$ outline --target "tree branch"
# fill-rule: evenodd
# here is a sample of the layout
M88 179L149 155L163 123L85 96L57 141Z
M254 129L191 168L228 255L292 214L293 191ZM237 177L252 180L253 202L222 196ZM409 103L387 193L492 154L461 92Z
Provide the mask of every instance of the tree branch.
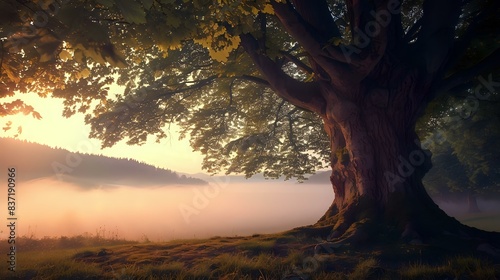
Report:
M404 42L408 43L417 38L418 34L418 32L422 26L422 18L419 18L410 28L403 38Z
M490 30L489 26L484 26L484 25L489 17L493 18L497 18L499 13L500 1L493 1L488 3L487 2L487 6L483 8L481 12L475 11L469 16L472 20L466 30L455 43L453 49L450 59L445 67L445 71L449 69L454 66L457 61L462 57L469 47L473 40L479 36L478 31L485 30ZM490 34L491 37L496 35ZM496 34L498 37L498 32Z
M417 40L417 52L423 55L421 61L429 74L434 77L442 74L447 62L451 56L451 50L454 44L455 28L459 20L462 6L461 1L453 0L443 0L439 1L433 0L425 0L423 4L423 10L422 25L419 36Z
M153 92L157 91L157 94L153 96L152 97L151 99L155 100L164 98L165 97L169 98L178 93L199 89L208 85L212 83L218 77L216 76L212 76L207 78L199 81L195 84L190 86L180 88L172 90L166 90L165 92L164 88L153 90Z
M322 43L325 43L335 37L341 37L340 31L331 14L330 10L326 1L322 0L310 0L306 1L302 0L290 0L293 5L295 9L303 20L313 32L317 40L318 40Z
M289 52L281 51L280 53L286 58L290 61L292 62L298 67L304 71L310 74L312 74L315 72L314 70L299 59L296 57L290 54Z
M1 53L0 58L0 75L4 74L2 72L4 59L5 53L6 52L4 46L3 40L0 40L1 49L0 50Z
M463 84L468 82L482 73L486 71L491 71L500 68L500 48L497 49L478 63L473 66L462 71L458 72L447 78L442 81L437 89L434 97L445 92L453 91L457 87L461 86Z
M318 39L313 30L311 30L291 4L273 2L272 3L276 15L287 31L305 50L309 54L311 59L315 61L310 64L316 64L320 66L329 77L322 77L326 80L331 80L335 83L336 81L341 82L352 82L353 76L351 72L347 73L350 68L349 58L344 55L340 48L330 44L324 44ZM319 77L324 73L317 73Z
M279 115L281 110L284 105L286 101L286 100L283 99L281 103L279 105L276 111L275 116L275 120L273 124L273 129L271 134L273 138L276 134L276 129L278 125L278 123L280 119Z
M316 113L320 115L324 114L326 103L320 92L319 87L317 83L306 83L298 81L289 76L273 61L268 57L262 54L257 40L250 34L240 35L241 43L245 50L249 55L274 91L281 97L288 101L292 104L299 107Z
M261 84L263 85L270 86L269 82L261 78L249 75L244 75L236 77L237 78L243 79L254 82L255 83Z
M294 119L292 119L293 110L287 114L288 124L288 129L289 131L288 136L291 146L292 144L293 151L299 153L299 149L297 144L295 140L294 125Z
M347 0L346 4L348 11L347 15L349 19L354 46L357 50L358 54L351 54L351 56L357 57L357 71L362 78L366 77L373 69L384 55L389 42L394 50L398 48L403 34L401 23L401 19L398 11L400 7L394 7L390 5L390 1L386 0L371 1L372 3L362 0Z
M275 13L290 35L297 40L300 44L309 54L312 60L310 64L318 76L340 86L348 84L358 83L370 73L384 55L390 38L391 48L398 48L403 34L399 15L389 9L389 0L381 0L369 2L358 0L346 0L351 29L354 37L354 45L344 46L337 46L329 41L325 41L325 37L319 36L316 28L310 22L319 22L311 19L310 12L322 5L327 5L325 1L316 0L313 4L304 0L294 0L293 5L289 4L272 2ZM342 37L340 33L336 31L329 34L329 40ZM312 7L305 8L308 4Z

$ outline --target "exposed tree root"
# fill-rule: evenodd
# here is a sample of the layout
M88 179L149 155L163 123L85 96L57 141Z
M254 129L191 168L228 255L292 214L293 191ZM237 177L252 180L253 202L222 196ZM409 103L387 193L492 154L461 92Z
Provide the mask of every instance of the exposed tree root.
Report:
M336 248L333 252L338 252L342 248L361 251L385 248L399 248L402 253L409 248L417 248L422 252L439 255L458 255L462 254L480 256L500 262L500 233L494 232L488 232L464 225L448 215L434 204L426 208L416 208L411 212L412 206L405 204L405 207L399 207L399 211L391 209L390 205L382 211L377 211L367 202L358 201L345 209L335 214L325 214L317 224L306 227L298 228L292 231L296 233L318 238L322 240L315 249L315 253L330 253L323 248Z

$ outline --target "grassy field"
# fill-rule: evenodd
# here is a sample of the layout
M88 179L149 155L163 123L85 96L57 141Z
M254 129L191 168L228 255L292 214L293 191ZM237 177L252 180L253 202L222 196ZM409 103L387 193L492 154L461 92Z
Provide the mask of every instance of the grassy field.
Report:
M18 245L16 273L8 271L6 262L2 261L4 268L0 269L0 279L193 279L259 279L263 280L276 279L453 279L500 279L500 264L470 255L450 255L430 258L422 252L422 247L409 245L399 248L371 248L370 250L358 251L348 248L316 247L320 240L306 236L298 231L289 231L283 233L267 235L257 235L242 237L216 237L208 239L178 240L163 243L137 242L88 236L69 237L47 239L21 238ZM473 214L462 219L470 225L476 224L484 228L498 222L498 216ZM6 241L0 241L0 251L7 252ZM402 257L401 251L406 252Z

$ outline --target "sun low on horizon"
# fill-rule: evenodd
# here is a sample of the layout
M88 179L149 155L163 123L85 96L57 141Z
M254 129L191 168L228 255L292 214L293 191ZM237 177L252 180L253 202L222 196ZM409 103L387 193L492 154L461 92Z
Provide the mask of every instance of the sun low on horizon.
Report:
M191 174L203 172L201 168L202 154L194 151L190 148L188 139L179 140L179 127L173 123L164 128L168 137L157 143L152 135L144 145L129 145L122 141L109 148L101 149L101 141L89 138L90 127L84 123L84 115L79 113L68 118L62 117L63 107L63 100L55 98L43 98L33 93L19 94L9 98L4 98L5 102L19 99L23 100L26 104L34 107L43 118L39 120L29 115L20 114L3 117L0 124L3 128L7 122L11 122L11 130L0 130L0 137L8 137L65 149L72 152L78 152L120 158L130 158L144 163L178 172ZM22 132L16 136L18 126L22 128Z

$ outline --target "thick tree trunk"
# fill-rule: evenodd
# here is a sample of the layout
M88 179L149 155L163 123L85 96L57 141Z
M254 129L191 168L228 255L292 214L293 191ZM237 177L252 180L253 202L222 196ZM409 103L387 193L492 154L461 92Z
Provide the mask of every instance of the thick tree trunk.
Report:
M356 234L350 237L358 239L364 239L369 238L370 230L355 232L354 227L359 227L363 223L389 224L400 229L401 233L406 232L403 237L410 239L420 239L425 232L420 230L428 221L428 215L446 217L427 194L420 180L430 167L430 154L419 147L419 140L415 133L409 130L398 136L392 127L392 121L381 111L375 111L370 114L352 114L344 127L339 126L337 122L330 122L326 118L325 126L329 133L332 147L332 170L331 181L335 195L332 205L318 223L323 224L332 224L335 228L330 238L349 237L349 233Z
M283 99L298 107L315 113L321 117L330 140L332 174L331 179L335 198L330 208L313 228L303 228L313 234L328 235L328 240L353 244L375 239L402 240L415 243L445 243L454 238L463 245L463 239L477 239L500 240L497 235L488 234L462 225L442 211L431 199L424 188L421 180L431 166L430 153L422 149L415 131L416 122L434 94L439 81L445 73L443 65L447 63L447 52L452 46L446 43L436 49L434 37L438 34L448 40L455 29L447 27L454 25L460 11L459 6L449 9L447 16L433 25L435 17L426 17L422 27L430 39L418 48L411 47L404 42L402 28L396 11L386 26L365 40L366 45L360 41L361 32L354 31L353 45L337 47L324 40L341 37L332 18L318 11L323 9L317 4L323 1L306 2L300 1L283 2L275 1L271 3L278 20L309 56L308 72L314 73L312 82L298 81L283 71L283 64L266 56L265 38L256 38L251 34L240 35L241 44L269 83L270 87ZM372 8L378 12L387 14L388 1L371 2L347 1L348 14L351 30L360 30L374 22L369 14ZM433 1L427 1L426 10L439 9L447 4L432 5ZM422 57L426 59L422 64L418 60Z
M354 244L364 244L368 241L389 241L419 244L449 240L449 234L458 239L482 236L477 230L463 225L449 216L436 205L427 193L422 183L422 178L431 167L431 153L421 148L419 139L415 132L415 119L409 118L406 111L402 110L390 113L380 101L357 103L338 98L338 94L327 93L323 95L329 98L324 125L330 139L332 173L330 178L335 196L332 205L316 225L322 227L328 226L332 228L327 238L330 241ZM364 96L385 94L371 90L360 94ZM412 88L400 88L407 92L416 89Z

